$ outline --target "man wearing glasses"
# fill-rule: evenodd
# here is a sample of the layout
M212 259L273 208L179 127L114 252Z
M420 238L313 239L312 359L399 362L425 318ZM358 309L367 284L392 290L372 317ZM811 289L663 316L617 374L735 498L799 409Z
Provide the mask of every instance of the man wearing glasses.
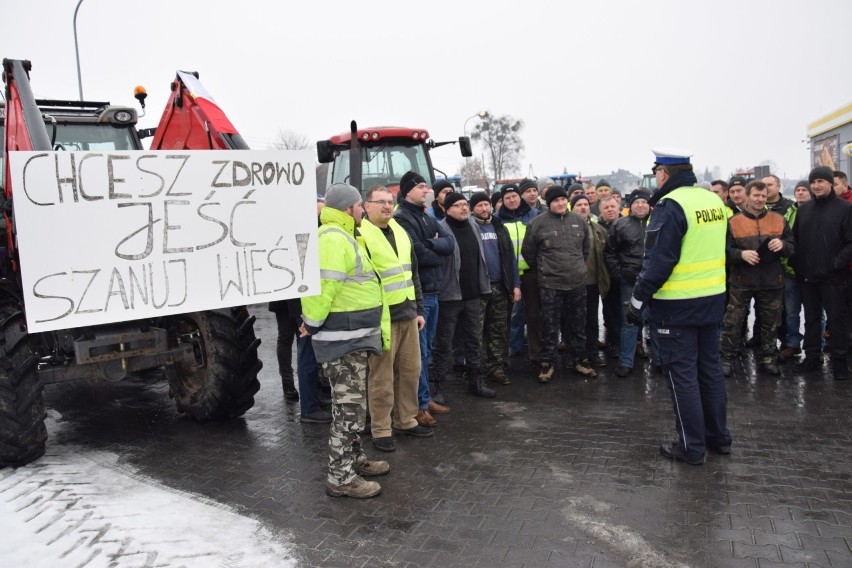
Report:
M374 446L381 451L389 452L396 450L392 431L419 438L433 436L432 429L418 424L416 418L418 413L417 392L420 373L420 353L418 333L424 326L422 293L417 271L417 263L410 237L393 217L393 197L385 186L373 186L367 191L365 208L368 218L360 225L360 232L383 289L385 301L389 307L391 323L391 350L378 354L372 354L369 359L368 403L371 416L371 429Z

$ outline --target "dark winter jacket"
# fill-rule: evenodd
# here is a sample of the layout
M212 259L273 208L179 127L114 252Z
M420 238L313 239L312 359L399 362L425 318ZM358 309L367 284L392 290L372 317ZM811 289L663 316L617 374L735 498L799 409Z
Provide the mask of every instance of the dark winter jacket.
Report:
M604 253L608 236L607 229L601 226L594 220L590 220L587 224L590 240L590 251L587 261L587 276L586 281L587 285L596 285L601 296L605 296L609 290L611 281L610 274L605 261Z
M728 264L728 282L730 286L755 290L777 289L784 287L784 273L781 258L791 256L795 251L795 243L792 233L783 216L773 211L764 210L756 216L744 209L729 220L726 250L726 256ZM757 251L761 261L756 265L752 265L743 260L742 253L747 250ZM767 249L767 242L777 237L783 242L783 248L778 254Z
M403 200L394 215L397 222L404 228L411 238L418 264L419 276L423 295L438 294L442 287L444 257L452 255L455 249L455 237L445 228L440 226L437 220L426 213L424 208Z
M531 208L527 202L521 199L519 207L512 211L504 206L498 211L497 216L505 222L509 223L519 221L527 225L529 224L532 219L536 217L539 213L538 209Z
M645 229L647 224L647 216L643 219L631 215L617 220L611 228L605 253L606 263L612 279L631 284L635 283L637 276L641 270L644 256Z
M510 296L515 288L520 286L520 280L518 270L518 265L510 235L502 220L492 215L489 222L493 225L497 236L498 245L500 253L501 273L501 281L506 291ZM478 219L473 219L478 224Z
M779 196L779 200L774 203L766 202L766 208L771 211L775 212L783 216L785 215L788 209L795 203L791 200L782 196Z
M852 204L837 197L831 190L826 197L813 199L799 206L792 232L797 242L796 251L792 258L792 264L797 277L809 282L842 282L846 277L848 270L847 264L852 260Z
M522 247L522 255L531 268L537 271L538 283L540 287L560 290L572 290L586 283L586 261L590 253L590 241L585 221L578 215L571 212L561 215L549 211L536 217L529 223Z
M457 240L453 236L453 254L441 259L444 265L441 285L439 293L439 301L457 301L462 300L462 291L459 279L459 275L462 259ZM480 233L471 216L468 220L470 231L475 237L478 244L479 255L478 272L478 285L480 295L486 295L491 293L491 286ZM449 223L454 219L446 217L439 222L441 229L451 234L453 230Z

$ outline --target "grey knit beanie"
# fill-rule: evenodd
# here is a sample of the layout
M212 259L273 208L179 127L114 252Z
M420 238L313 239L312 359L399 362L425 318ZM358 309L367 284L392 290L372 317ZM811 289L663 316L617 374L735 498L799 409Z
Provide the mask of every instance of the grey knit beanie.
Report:
M327 189L325 196L325 206L342 211L343 211L356 204L361 198L360 192L354 187L346 183L339 182L332 185Z

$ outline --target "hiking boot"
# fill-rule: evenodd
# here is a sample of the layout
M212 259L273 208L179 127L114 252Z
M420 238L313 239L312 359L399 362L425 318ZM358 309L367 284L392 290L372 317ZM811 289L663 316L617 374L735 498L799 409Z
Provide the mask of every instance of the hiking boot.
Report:
M450 413L450 407L439 404L433 400L430 400L427 409L429 413L434 414L446 414Z
M771 375L780 375L780 370L776 362L772 359L763 359L762 364L763 370L767 373Z
M354 464L354 470L359 476L366 477L373 477L385 475L389 472L390 468L388 462L379 460L373 461L365 459Z
M350 483L343 485L336 485L330 482L326 482L326 492L329 497L349 497L359 499L365 499L377 496L381 493L381 487L378 483L371 481L367 481L357 475Z
M500 385L507 385L511 384L511 380L505 372L501 369L494 369L489 374L492 380L496 383Z
M806 356L798 365L798 369L803 372L820 370L822 366L822 360L820 356Z
M391 452L395 451L395 444L394 440L392 436L386 436L388 437L373 438L373 444L376 449L380 451L387 452ZM362 472L358 471L356 465L356 470L359 474L364 475Z
M300 423L315 423L326 424L332 422L332 413L329 411L320 409L312 413L306 414L302 414L300 418Z
M779 355L782 360L786 361L792 359L797 355L801 354L802 350L799 346L786 346L782 348Z
M579 374L587 378L593 378L597 377L597 372L590 366L581 361L577 361L574 365L573 369L575 373Z
M425 410L420 410L416 416L416 420L419 425L429 428L433 428L438 425L437 421L431 415L429 411Z
M733 373L732 361L728 359L722 358L721 362L722 372L724 377L731 377Z
M539 383L545 383L549 382L552 378L555 370L552 364L548 362L545 362L540 365L540 372L538 377Z
M468 392L474 395L486 398L492 398L496 396L496 391L485 385L485 383L482 372L479 369L471 368L467 370L467 376Z
M597 367L606 367L606 361L599 352L595 351L587 358L591 365Z
M443 380L433 380L430 385L430 393L431 399L437 403L442 406L446 406L447 404L442 388Z
M616 376L620 378L625 378L632 372L632 368L621 365L619 365L615 372Z
M284 396L287 401L294 402L299 401L299 393L295 387L294 382L292 377L289 378L289 380L282 377L282 387Z

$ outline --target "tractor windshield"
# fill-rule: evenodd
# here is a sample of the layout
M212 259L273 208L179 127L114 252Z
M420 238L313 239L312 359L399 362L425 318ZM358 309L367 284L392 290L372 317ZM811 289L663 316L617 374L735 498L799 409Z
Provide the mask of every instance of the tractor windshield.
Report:
M133 150L138 150L132 131L132 126L118 127L109 124L79 123L70 124L62 123L52 124L48 123L46 127L55 149L70 151L97 151L101 152Z
M363 142L361 148L362 174L362 193L374 185L397 186L401 177L408 171L414 171L424 177L431 186L432 182L432 171L426 148L423 143L410 140L392 140L384 139L374 143ZM335 159L330 183L343 182L348 182L349 171L349 151L341 151Z

